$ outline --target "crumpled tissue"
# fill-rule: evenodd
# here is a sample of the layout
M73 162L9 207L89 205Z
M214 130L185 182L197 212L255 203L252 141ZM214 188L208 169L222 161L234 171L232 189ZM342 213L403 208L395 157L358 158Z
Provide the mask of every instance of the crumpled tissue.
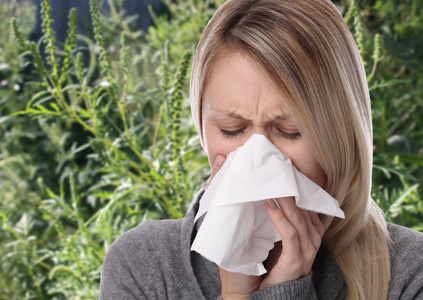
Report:
M253 134L245 144L229 154L224 164L214 178L201 198L199 209L195 218L195 222L207 212L194 240L191 249L228 271L258 276L264 274L266 270L262 263L267 257L275 242L280 241L281 237L267 213L264 204L265 199L293 196L299 208L341 218L345 217L336 200L320 187L297 170L288 156L284 154L263 135Z

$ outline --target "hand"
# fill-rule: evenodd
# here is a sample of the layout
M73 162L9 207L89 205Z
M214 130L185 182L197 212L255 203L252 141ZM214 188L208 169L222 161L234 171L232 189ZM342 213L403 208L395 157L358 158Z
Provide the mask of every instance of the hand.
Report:
M310 272L317 252L320 247L322 238L324 233L324 226L320 220L317 213L312 212L300 209L296 205L293 197L277 198L277 204L271 199L267 200L265 206L267 211L275 226L282 238L282 247L275 247L276 252L272 250L268 258L271 265L273 260L274 264L266 267L270 271L261 283L260 288L261 289L278 284L295 280L308 275Z
M269 272L264 276L249 276L242 274L227 271L219 267L219 271L221 279L222 289L221 295L223 299L249 299L252 293L265 288L282 283L296 280L309 274L318 250L320 246L322 237L324 233L324 226L319 219L317 213L307 211L299 209L296 205L293 197L277 198L277 204L271 199L267 200L265 204L266 210L282 238L282 244L277 245L270 251L268 259L266 261L266 268ZM223 155L218 155L215 161L210 178L206 190L216 174L220 169L226 159Z

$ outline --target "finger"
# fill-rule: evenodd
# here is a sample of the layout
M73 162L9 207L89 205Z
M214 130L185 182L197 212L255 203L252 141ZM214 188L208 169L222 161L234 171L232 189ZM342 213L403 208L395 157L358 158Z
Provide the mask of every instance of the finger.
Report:
M283 258L290 264L300 261L301 255L299 237L297 231L293 225L289 222L284 212L278 207L276 203L280 203L272 199L268 199L265 204L266 210L275 226L282 238L283 249L281 258ZM284 200L289 200L287 199L281 199Z
M313 212L305 210L301 210L302 213L305 219L307 226L309 237L314 248L314 252L318 250L320 248L322 235L320 234L319 227L314 225L312 220L311 218L312 214L316 214Z
M325 230L324 224L321 221L317 213L313 212L309 212L310 218L312 223L314 227L318 233L321 239L323 237Z
M214 162L212 169L211 175L208 181L206 188L206 190L212 181L214 177L221 168L223 165L226 159L226 157L221 154L218 154Z
M313 235L316 231L312 223L309 213L309 211L301 209L300 210L301 212L305 221L307 229L309 236Z
M303 214L302 210L297 206L293 197L289 197L287 198L278 198L277 200L280 207L283 212L286 216L290 224L294 227L297 232L299 243L300 241L300 249L301 253L305 253L312 249L314 251L314 246L310 238L310 234L308 230L307 221Z

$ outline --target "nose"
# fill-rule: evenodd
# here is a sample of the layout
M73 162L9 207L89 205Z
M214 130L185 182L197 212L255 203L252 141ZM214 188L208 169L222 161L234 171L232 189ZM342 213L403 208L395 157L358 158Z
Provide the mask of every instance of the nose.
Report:
M257 134L264 135L270 142L274 143L275 142L271 139L273 138L271 134L269 126L254 126L254 130L252 134Z

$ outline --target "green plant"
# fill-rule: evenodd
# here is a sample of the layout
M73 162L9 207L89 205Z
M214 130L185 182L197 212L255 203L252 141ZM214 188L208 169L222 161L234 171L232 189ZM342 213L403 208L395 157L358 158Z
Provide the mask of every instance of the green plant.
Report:
M383 210L388 221L422 230L423 212L422 206L423 200L423 194L420 187L422 183L423 149L422 130L414 130L421 127L423 106L421 85L422 81L421 64L413 65L408 65L407 61L413 57L417 60L423 59L423 52L415 47L423 41L421 37L418 43L413 44L407 39L420 35L423 31L422 17L415 12L418 7L423 8L422 3L415 1L402 1L400 7L411 14L402 13L398 15L398 7L394 6L392 1L377 1L372 4L365 2L361 4L354 0L349 0L347 4L348 8L345 19L347 23L352 25L355 39L358 45L364 61L374 62L365 64L371 93L374 131L374 163L372 196ZM413 49L405 60L398 52L399 49L404 50L405 44Z
M43 150L50 158L53 167L47 175L35 174L37 196L31 213L25 214L17 222L10 218L6 210L3 215L3 228L9 233L4 240L16 240L7 250L15 268L7 270L20 274L28 282L24 287L29 298L97 298L101 266L107 248L117 236L148 218L179 218L183 216L195 191L204 179L205 172L200 166L205 160L193 151L199 147L190 141L194 132L189 123L181 122L181 118L187 118L186 108L185 83L190 63L190 52L181 55L181 60L165 58L167 67L162 72L152 73L160 69L160 61L150 63L149 56L137 53L139 43L131 39L132 32L122 32L120 54L117 61L105 44L107 32L102 26L108 21L98 14L97 1L91 1L91 5L95 42L100 52L98 58L92 54L95 60L86 70L83 64L82 55L76 45L76 12L71 10L69 20L69 35L62 52L57 48L52 27L50 2L42 0L47 61L43 62L37 44L27 41L16 22L12 20L12 30L23 54L32 56L32 61L40 76L36 85L39 91L33 95L24 108L7 116L7 122L12 122L18 118L24 118L36 124L44 141ZM155 77L161 75L170 79L160 87L134 86L133 77L145 71ZM92 67L99 68L100 77L94 81L87 77ZM23 295L23 289L15 290L9 289L7 295ZM19 231L23 219L27 221L26 232ZM32 152L27 155L30 165L36 163ZM195 171L189 173L185 171L185 165ZM161 108L161 118L154 110ZM128 57L136 57L135 64ZM26 253L26 259L22 260L22 253ZM3 265L12 266L6 260ZM90 47L90 51L95 51L96 47ZM176 70L175 76L169 75Z

